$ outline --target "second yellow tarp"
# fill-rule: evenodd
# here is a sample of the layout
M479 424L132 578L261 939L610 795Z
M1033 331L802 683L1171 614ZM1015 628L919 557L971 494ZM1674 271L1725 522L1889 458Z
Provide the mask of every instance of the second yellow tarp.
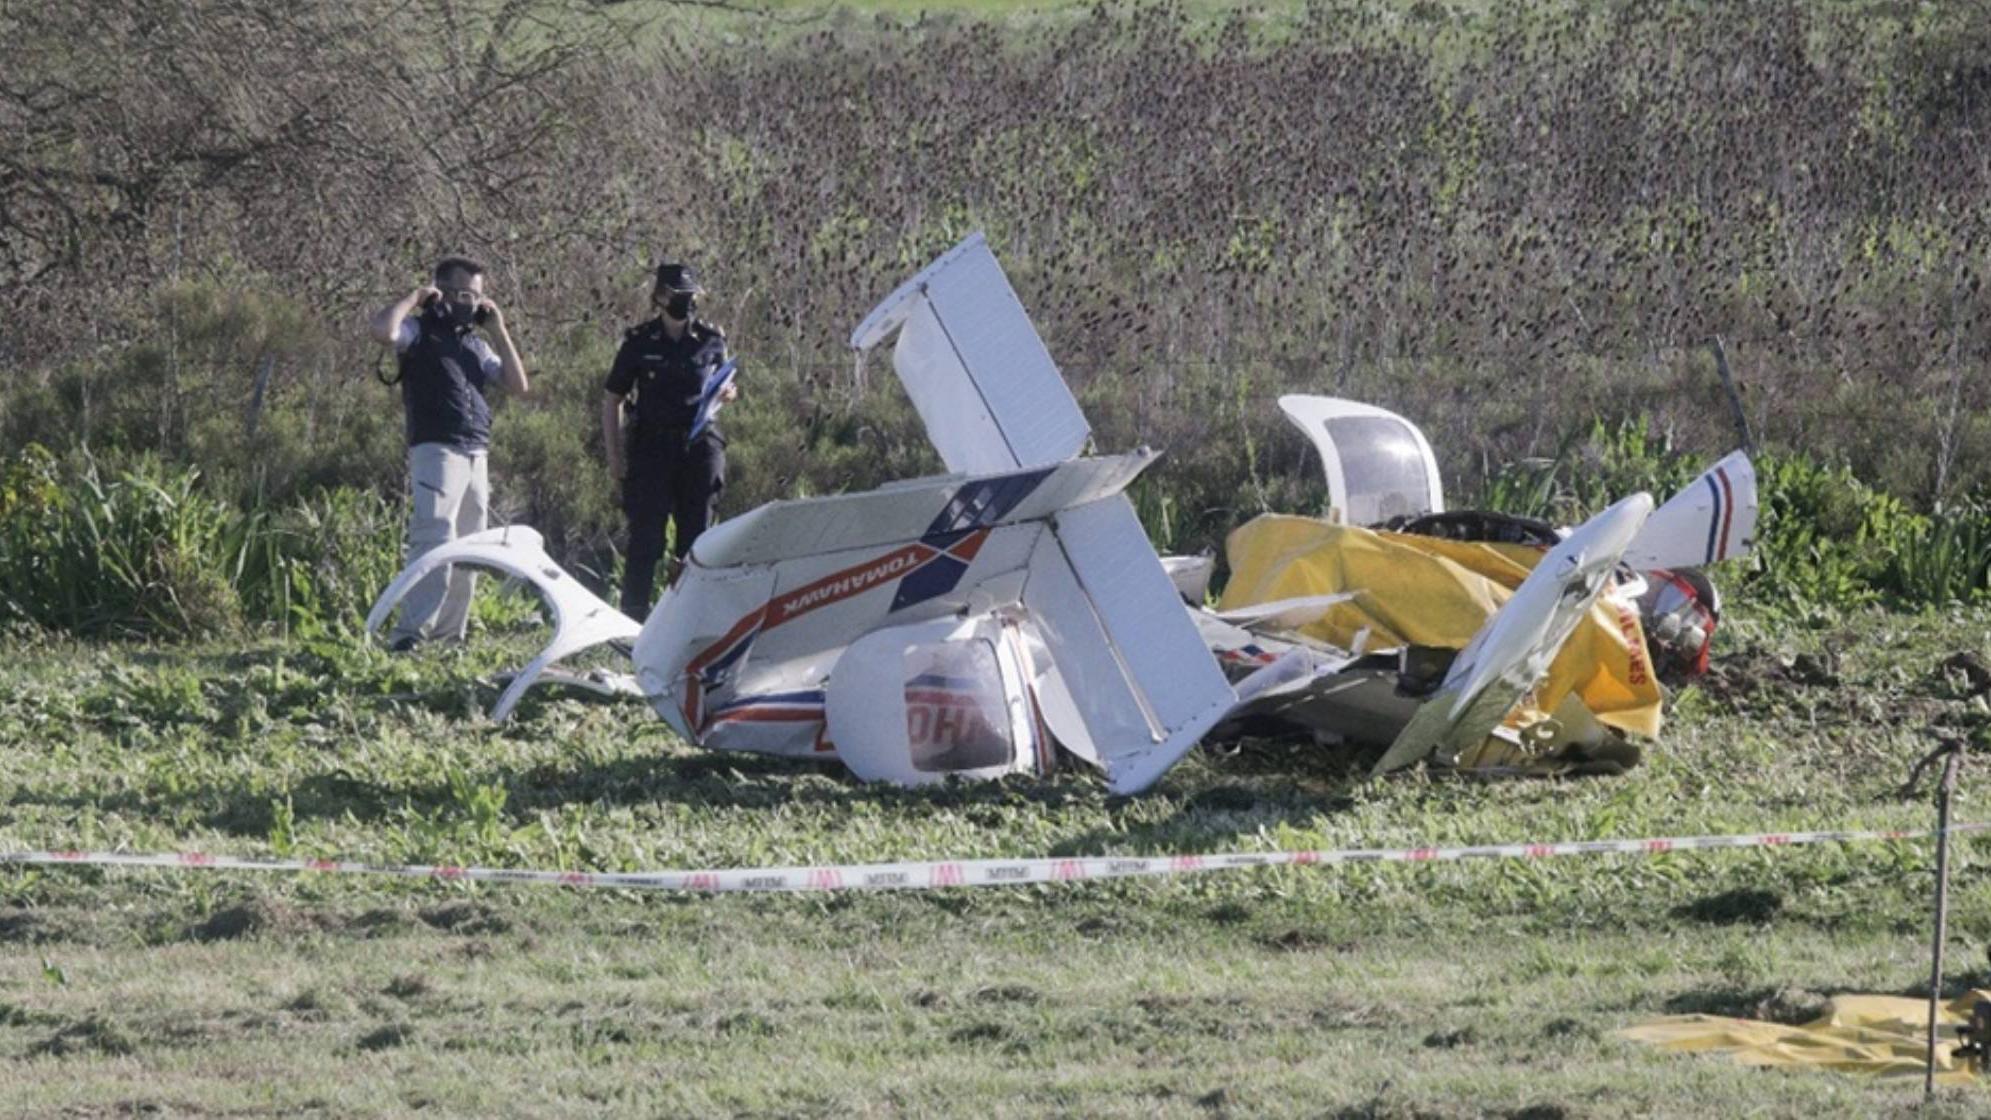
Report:
M1619 1031L1620 1037L1656 1045L1670 1051L1724 1053L1745 1065L1822 1068L1881 1077L1924 1076L1927 1068L1927 1000L1904 997L1871 995L1841 995L1830 1000L1822 1017L1798 1026L1706 1015L1667 1016ZM1966 1023L1979 1000L1991 1000L1991 992L1976 989L1940 1008L1936 1054L1937 1083L1948 1085L1975 1082L1976 1072L1953 1059L1958 1027Z

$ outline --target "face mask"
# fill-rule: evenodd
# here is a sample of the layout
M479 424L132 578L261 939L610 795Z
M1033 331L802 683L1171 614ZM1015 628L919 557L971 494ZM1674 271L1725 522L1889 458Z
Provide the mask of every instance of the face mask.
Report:
M666 313L675 320L689 321L695 309L696 302L694 293L686 292L679 292L671 295L665 306Z

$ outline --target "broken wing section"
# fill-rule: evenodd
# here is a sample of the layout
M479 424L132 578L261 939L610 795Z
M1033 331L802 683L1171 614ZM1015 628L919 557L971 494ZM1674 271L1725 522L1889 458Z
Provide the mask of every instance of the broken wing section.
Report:
M866 352L897 333L893 364L935 447L951 472L985 474L1050 465L1075 457L1084 448L1091 431L1074 398L981 233L976 232L943 255L881 302L851 334L852 348Z
M1373 771L1378 775L1438 754L1447 761L1485 739L1545 674L1558 651L1609 584L1614 569L1652 510L1652 498L1641 492L1619 502L1578 528L1547 554L1453 662L1440 688L1421 705Z
M554 614L554 636L544 649L516 674L490 713L493 720L505 720L525 693L550 665L588 648L613 641L634 639L640 629L638 624L590 592L546 555L541 534L523 525L486 530L454 540L423 554L404 569L378 597L365 622L369 633L376 631L406 594L425 576L454 563L490 568L527 582L539 592Z
M1047 721L1066 747L1102 766L1115 793L1136 793L1150 786L1234 708L1237 698L1199 636L1124 494L1061 512L1032 553L1022 599L1034 627L1049 652L1059 678L1043 697Z

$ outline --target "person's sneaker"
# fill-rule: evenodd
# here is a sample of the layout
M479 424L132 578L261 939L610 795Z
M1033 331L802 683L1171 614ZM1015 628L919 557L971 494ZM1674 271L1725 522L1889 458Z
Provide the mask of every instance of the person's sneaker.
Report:
M409 653L415 650L420 643L421 639L414 635L404 635L393 640L388 647L390 653L402 654Z

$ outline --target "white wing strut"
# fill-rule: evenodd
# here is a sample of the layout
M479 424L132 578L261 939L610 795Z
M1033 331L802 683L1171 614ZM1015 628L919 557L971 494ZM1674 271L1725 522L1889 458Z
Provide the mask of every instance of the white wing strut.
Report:
M468 564L495 569L531 584L551 607L555 618L553 640L515 676L490 713L494 722L506 719L527 690L548 667L567 656L609 641L634 639L641 626L588 591L547 556L540 533L521 525L474 533L435 548L413 561L381 594L368 614L366 629L374 633L400 601L420 579L447 565Z

